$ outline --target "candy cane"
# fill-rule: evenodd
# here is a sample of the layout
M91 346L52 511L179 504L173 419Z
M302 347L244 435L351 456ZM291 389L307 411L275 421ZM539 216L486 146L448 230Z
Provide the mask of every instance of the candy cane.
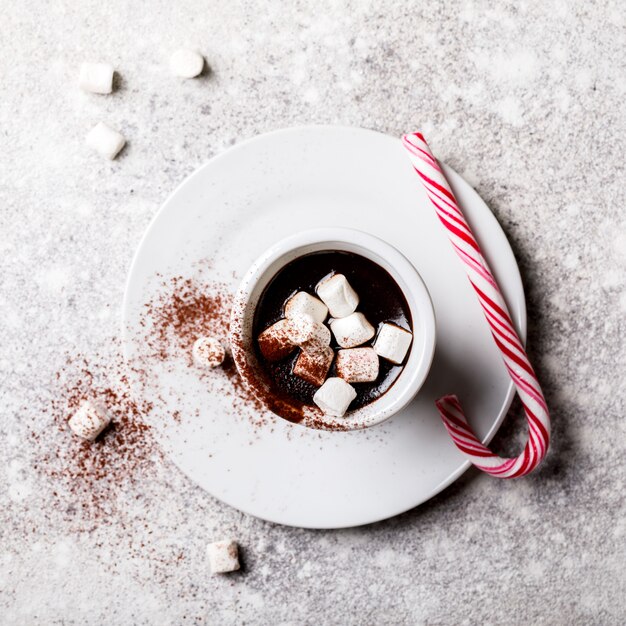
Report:
M516 458L503 459L490 451L475 435L469 426L458 399L453 395L444 396L435 402L445 426L457 447L476 467L498 478L512 478L526 475L535 469L547 452L550 436L550 422L547 406L538 381L510 317L505 301L499 288L441 169L420 132L403 136L402 141L410 156L411 161L441 222L445 227L452 246L463 263L469 279L477 295L495 341L502 355L506 367L522 402L528 425L529 437L523 452Z

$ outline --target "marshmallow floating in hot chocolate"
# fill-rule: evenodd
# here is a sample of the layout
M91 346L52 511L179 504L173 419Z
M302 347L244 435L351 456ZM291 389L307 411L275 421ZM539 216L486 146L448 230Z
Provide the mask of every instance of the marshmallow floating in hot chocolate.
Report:
M71 430L78 436L88 441L94 441L103 430L107 427L111 420L104 407L85 400L80 405L75 414L69 419L68 424Z
M338 351L335 366L336 371L338 376L350 383L374 382L377 378L379 373L379 358L375 351L370 347L360 347L362 348L342 349Z
M293 374L315 386L321 386L325 380L334 358L334 350L328 346L301 350L297 358L293 368Z
M372 338L375 334L375 330L362 313L358 312L354 312L346 317L339 319L333 319L330 323L331 328L337 342L342 348L352 348L363 344Z
M356 398L356 391L350 384L343 379L338 377L332 377L327 379L321 387L317 391L313 397L314 403L321 409L324 414L336 417L343 417L352 401Z
M312 349L329 346L331 338L331 333L327 326L322 323L316 321L308 315L287 319L285 328L287 336L293 344L304 349L308 348Z
M285 317L291 319L305 316L309 316L317 322L322 323L325 321L328 314L328 307L320 300L305 292L299 291L287 301L284 308Z
M316 287L317 294L328 308L331 316L334 318L343 318L353 313L357 308L359 301L359 296L350 285L343 274L335 274L322 280Z
M373 348L379 356L388 360L398 365L402 363L408 351L412 341L412 333L394 324L384 323L381 327L374 343Z
M257 338L259 348L263 356L269 361L278 361L286 357L293 352L296 346L291 340L287 332L289 323L287 319L282 319L264 330Z

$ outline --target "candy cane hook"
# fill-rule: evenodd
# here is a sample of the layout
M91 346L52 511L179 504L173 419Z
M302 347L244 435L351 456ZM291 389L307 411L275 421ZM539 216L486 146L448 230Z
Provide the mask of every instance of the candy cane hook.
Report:
M492 334L523 405L529 432L528 441L522 453L516 458L505 459L496 455L480 442L470 428L457 397L453 395L444 396L437 401L436 405L446 427L458 449L479 469L499 478L513 478L523 476L534 470L543 459L548 449L550 437L550 421L547 406L539 383L510 317L505 301L499 288L441 169L420 132L403 136L402 142L436 212L448 235L450 242L463 264L469 280L477 295Z

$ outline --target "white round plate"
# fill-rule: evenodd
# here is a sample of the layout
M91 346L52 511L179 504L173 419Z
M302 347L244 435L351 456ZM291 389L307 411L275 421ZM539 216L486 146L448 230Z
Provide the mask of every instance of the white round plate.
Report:
M212 258L211 276L235 288L252 261L276 241L301 230L327 226L353 227L376 235L399 249L417 268L431 293L437 322L437 349L429 377L415 400L403 411L377 427L347 433L315 431L274 417L261 425L234 412L229 397L209 391L205 381L183 363L172 371L154 362L149 371L153 392L165 400L164 412L181 414L179 421L160 419L156 428L161 444L181 470L215 497L247 513L277 523L310 528L337 528L365 524L399 514L431 498L460 476L469 466L447 435L433 402L443 394L457 393L476 432L486 442L494 435L509 407L515 393L474 294L399 140L376 132L355 128L316 126L276 131L237 145L199 168L169 197L149 227L136 254L128 280L123 311L125 356L131 361L141 355L142 312L162 283L155 276L194 276L202 259ZM500 284L522 337L527 332L523 286L513 253L496 219L474 190L448 166L443 168Z

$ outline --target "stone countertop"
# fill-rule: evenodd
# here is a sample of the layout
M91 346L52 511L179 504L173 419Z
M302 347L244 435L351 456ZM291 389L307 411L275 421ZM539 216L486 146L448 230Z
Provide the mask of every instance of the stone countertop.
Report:
M626 253L624 73L626 14L618 1L434 2L266 2L198 1L39 3L27 0L5 6L0 44L0 129L1 369L0 476L0 622L4 624L377 624L622 624L626 618L626 512L624 504ZM134 479L100 492L100 515L94 518L89 486L72 487L58 454L69 444L52 415L66 363L82 356L103 374L118 357L119 318L125 277L140 236L168 193L201 163L234 143L272 129L310 123L357 125L396 135L422 128L437 155L467 178L491 207L508 235L521 267L528 298L529 349L552 409L554 440L549 457L537 474L511 483L471 471L429 503L391 520L358 529L322 532L282 527L257 520L219 503L194 485L155 450L143 451ZM244 549L245 571L231 577L210 577L203 546L215 535L236 535ZM83 60L106 60L119 70L118 90L106 98L80 93L76 71ZM84 146L84 135L100 119L123 131L129 143L116 162L105 162ZM194 46L205 55L212 70L197 80L173 81L167 65L170 52L178 46ZM514 453L526 437L522 418L510 416L494 444L501 453ZM111 458L106 474L114 484L129 456Z

